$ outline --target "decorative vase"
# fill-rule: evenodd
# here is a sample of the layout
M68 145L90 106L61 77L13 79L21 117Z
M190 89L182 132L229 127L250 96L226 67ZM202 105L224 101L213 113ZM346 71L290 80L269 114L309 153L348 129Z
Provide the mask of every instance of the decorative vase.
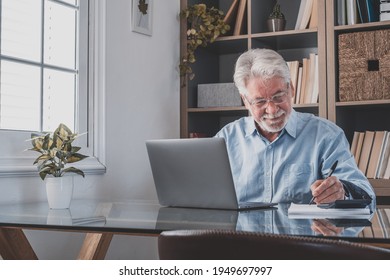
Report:
M46 183L46 190L49 207L51 209L69 209L73 193L73 176L65 176L63 177L48 177L45 179Z
M268 29L270 32L283 31L285 28L286 21L285 19L275 18L270 18L272 19L268 19L267 22Z

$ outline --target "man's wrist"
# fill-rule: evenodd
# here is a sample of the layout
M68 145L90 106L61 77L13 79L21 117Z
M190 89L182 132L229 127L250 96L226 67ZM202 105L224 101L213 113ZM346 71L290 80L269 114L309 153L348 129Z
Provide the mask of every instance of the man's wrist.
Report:
M350 200L351 198L351 196L347 186L342 182L340 183L342 184L344 191L344 200Z

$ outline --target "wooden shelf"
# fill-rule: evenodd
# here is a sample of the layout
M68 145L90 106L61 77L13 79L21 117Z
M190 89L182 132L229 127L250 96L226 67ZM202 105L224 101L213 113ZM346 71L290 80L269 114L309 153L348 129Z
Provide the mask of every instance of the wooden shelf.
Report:
M362 106L373 105L377 105L390 104L390 100L366 100L362 101L356 101L340 102L336 102L336 106L342 107L343 106Z
M317 33L317 28L311 28L313 29L295 30L289 30L274 32L268 32L251 34L251 37L253 38L257 38L264 37L262 38L271 37L276 37L294 35L300 35L304 34Z
M370 184L371 184L374 189L377 196L390 196L390 180L386 179L369 179Z
M199 108L188 108L187 111L190 112L194 113L211 112L215 112L234 111L246 111L248 110L244 107L246 106L239 106L235 107L217 107Z
M334 26L334 30L337 31L359 31L363 29L371 30L372 29L377 29L383 27L390 27L390 21L383 21L385 22L381 22L361 23L352 25L348 25Z

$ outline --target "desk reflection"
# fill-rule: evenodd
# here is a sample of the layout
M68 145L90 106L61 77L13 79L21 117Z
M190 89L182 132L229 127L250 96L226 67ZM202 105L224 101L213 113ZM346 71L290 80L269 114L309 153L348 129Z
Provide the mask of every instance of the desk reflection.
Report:
M237 211L202 209L180 208L164 207L160 208L156 224L156 229L161 230L184 229L228 229L240 231L245 231L267 233L294 235L317 236L332 236L355 237L362 231L364 227L372 225L369 219L291 219L287 216L289 204L280 204L275 208L244 211Z
M5 227L16 226L21 228L30 227L41 229L75 229L97 231L155 234L165 230L186 229L225 229L254 232L308 236L334 236L358 238L371 241L388 243L390 234L390 208L386 206L381 206L366 220L355 219L351 220L341 219L289 219L288 214L289 204L280 204L275 208L259 210L241 211L218 210L163 207L155 203L133 202L109 202L89 200L73 200L69 210L50 210L46 202L6 205L0 205L0 226ZM376 209L375 205L371 206Z

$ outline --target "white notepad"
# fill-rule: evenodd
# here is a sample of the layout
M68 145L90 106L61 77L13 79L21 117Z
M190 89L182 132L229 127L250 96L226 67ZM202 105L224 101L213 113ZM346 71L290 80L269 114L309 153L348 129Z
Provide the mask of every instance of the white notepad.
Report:
M352 219L368 219L371 213L369 207L363 208L346 208L348 209L330 208L326 209L318 207L316 204L308 205L310 204L298 204L292 203L288 211L288 217L292 219L300 219L323 218L329 218Z

